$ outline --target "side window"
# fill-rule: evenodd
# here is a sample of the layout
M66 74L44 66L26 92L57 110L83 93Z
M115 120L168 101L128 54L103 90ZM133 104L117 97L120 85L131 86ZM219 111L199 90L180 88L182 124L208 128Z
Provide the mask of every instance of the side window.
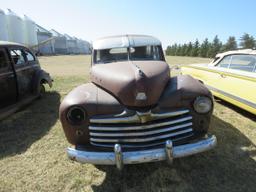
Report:
M231 61L232 56L231 58L231 56L227 56L225 57L216 65L217 67L228 68Z
M27 61L32 62L30 61L35 61L35 58L32 53L26 50L25 52L27 59Z
M22 50L18 49L12 49L10 52L12 58L14 62L14 64L18 66L19 65L24 65L25 63L25 59L23 55Z
M249 72L253 72L255 71L256 61L256 56L250 55L233 55L232 58L230 65L230 69L240 70Z
M7 67L8 65L8 61L6 55L6 53L4 49L0 49L0 70L1 70Z

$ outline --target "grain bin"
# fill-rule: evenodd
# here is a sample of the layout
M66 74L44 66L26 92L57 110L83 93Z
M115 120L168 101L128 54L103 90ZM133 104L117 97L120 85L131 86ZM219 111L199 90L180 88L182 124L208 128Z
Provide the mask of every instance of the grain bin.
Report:
M23 44L25 44L25 38L24 23L22 18L20 17L15 13L9 9L8 9L6 13L7 18L8 30L9 41L15 42Z
M7 20L6 15L4 11L0 9L0 40L7 41L9 40L8 35L8 31Z
M36 26L35 22L25 15L23 17L23 23L25 39L25 44L29 46L37 45L38 43L37 37Z

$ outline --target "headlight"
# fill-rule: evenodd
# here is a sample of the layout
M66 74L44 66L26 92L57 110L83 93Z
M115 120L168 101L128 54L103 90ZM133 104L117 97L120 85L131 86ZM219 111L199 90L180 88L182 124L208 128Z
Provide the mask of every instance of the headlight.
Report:
M204 96L200 96L196 98L193 105L194 109L197 113L202 113L200 114L207 113L212 109L212 100L209 98Z
M79 124L83 122L86 118L86 114L85 110L81 107L77 106L73 106L75 107L71 107L68 111L67 116L68 121L73 124Z

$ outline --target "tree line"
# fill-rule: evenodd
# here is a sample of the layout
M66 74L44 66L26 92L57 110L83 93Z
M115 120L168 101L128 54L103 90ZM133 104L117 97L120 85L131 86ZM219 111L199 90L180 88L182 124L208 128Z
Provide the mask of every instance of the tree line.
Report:
M196 41L183 44L178 44L176 43L167 47L166 51L166 55L177 56L186 56L197 57L214 58L217 53L233 50L237 50L238 48L245 49L255 49L256 47L256 42L255 38L247 33L244 33L242 37L240 38L239 47L235 37L234 36L230 36L225 44L223 44L220 40L217 35L214 38L212 42L210 42L207 37L200 45L200 43L197 38Z

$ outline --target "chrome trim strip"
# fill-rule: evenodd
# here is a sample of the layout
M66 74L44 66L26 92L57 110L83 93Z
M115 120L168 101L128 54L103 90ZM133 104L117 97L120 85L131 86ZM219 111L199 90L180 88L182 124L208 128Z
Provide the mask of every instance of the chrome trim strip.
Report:
M256 103L253 103L240 97L238 97L234 95L233 95L221 90L208 85L206 85L207 87L208 88L213 91L217 92L225 96L230 97L230 98L242 103L247 105L253 108L256 108Z
M90 132L90 136L110 137L118 137L135 136L144 136L163 133L180 129L187 127L192 126L192 122L191 122L180 125L175 125L177 126L163 128L151 131L147 131L145 130L142 132L123 133L119 133L111 132L113 133L107 132L109 133L101 132Z
M105 139L101 138L94 138L90 137L90 141L99 142L104 142L109 143L109 142L113 143L126 142L147 142L156 140L163 139L175 136L186 133L192 132L194 130L191 128L184 130L173 133L157 136L146 138L137 138L121 139L113 139L103 138Z
M173 124L182 122L187 121L192 119L192 116L188 116L188 117L181 118L176 120L173 120L165 122L158 123L147 125L143 125L135 126L113 127L99 126L99 127L91 125L90 127L89 125L89 130L102 131L118 131L135 130L139 130L155 128L163 126L171 125Z
M73 148L67 148L67 154L70 159L77 161L81 163L87 163L107 165L116 165L116 158L114 152L93 152L87 151L77 150ZM167 159L166 154L166 148L158 148L160 149L146 150L141 151L123 152L122 155L122 164L134 164L150 162L165 160ZM217 140L214 135L209 137L193 143L176 146L172 148L172 158L178 158L196 154L209 150L213 148L217 145Z
M181 67L184 68L193 68L204 71L207 71L219 74L223 74L229 76L246 80L253 81L255 82L256 80L256 73L254 72L246 72L246 74L241 74L241 70L239 71L240 70L233 71L235 70L229 71L228 71L223 68L212 66L206 67L202 66L190 65L185 65ZM230 68L229 70L231 70ZM244 71L243 73L245 73ZM249 73L251 74L248 74Z
M129 144L122 144L123 147L128 148L137 148L150 147L160 145L164 143L165 142L153 142L155 143L138 145L138 143L133 144L135 145ZM113 143L111 144L112 143L108 144L103 144L92 142L90 142L90 144L96 146L101 147L105 147L110 148L108 147L113 147ZM193 133L189 133L188 135L184 136L174 139L172 139L172 143L173 142L185 139L193 136L195 134Z
M145 117L146 115L147 121L157 120L155 119L161 119L165 118L172 117L184 114L189 113L189 110L181 110L177 111L164 113L155 114L150 112L146 113L135 112L137 113L131 116L124 116L128 114L125 112L122 113L122 114L110 117L98 118L92 118L90 119L90 123L102 123L106 124L111 123L141 123L142 119L142 117Z

